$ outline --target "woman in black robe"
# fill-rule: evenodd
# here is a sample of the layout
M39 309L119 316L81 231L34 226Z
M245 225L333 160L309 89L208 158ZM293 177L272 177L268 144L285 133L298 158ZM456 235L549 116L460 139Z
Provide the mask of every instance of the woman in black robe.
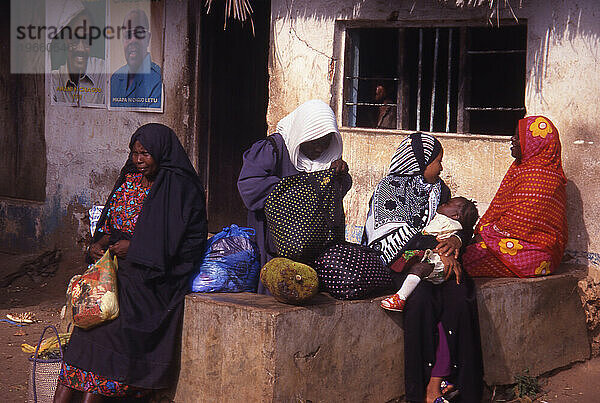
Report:
M189 292L190 276L203 251L207 235L207 225L204 188L174 132L166 126L152 123L140 127L133 135L130 142L130 155L106 203L87 254L91 261L97 260L107 248L118 257L118 299L120 311L117 319L88 330L75 328L67 348L54 402L70 402L76 391L83 392L83 402L100 402L105 397L142 397L151 390L169 387L177 372L178 357L177 347L181 332L184 296Z

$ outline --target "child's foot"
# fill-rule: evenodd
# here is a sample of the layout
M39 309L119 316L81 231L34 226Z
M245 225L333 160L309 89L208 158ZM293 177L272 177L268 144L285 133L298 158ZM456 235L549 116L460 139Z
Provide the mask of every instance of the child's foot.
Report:
M386 310L402 312L404 308L405 304L405 300L401 299L399 295L397 294L393 294L393 295L386 298L382 300L380 304L382 308L386 309Z

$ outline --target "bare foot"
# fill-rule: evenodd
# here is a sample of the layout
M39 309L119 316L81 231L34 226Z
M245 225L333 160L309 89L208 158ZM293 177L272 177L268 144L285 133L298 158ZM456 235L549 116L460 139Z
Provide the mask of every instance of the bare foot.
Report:
M425 402L428 403L432 403L434 402L436 398L440 397L440 386L442 381L442 377L431 377L426 389L426 397Z

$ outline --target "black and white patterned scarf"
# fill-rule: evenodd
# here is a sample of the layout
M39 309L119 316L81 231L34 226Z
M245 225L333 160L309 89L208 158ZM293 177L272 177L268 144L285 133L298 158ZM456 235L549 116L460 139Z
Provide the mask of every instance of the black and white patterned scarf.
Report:
M381 180L377 186L372 197L365 227L363 242L369 246L382 252L382 257L386 264L390 264L397 258L407 242L416 234L426 226L435 214L441 196L441 183L430 184L425 181L423 174L426 168L439 154L441 150L441 144L435 137L422 133L414 133L402 141L392 159L388 175Z

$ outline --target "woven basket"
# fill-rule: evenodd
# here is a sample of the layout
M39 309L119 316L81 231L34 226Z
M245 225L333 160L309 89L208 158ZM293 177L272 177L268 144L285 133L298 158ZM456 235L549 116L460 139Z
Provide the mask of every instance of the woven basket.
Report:
M62 359L62 347L57 329L53 326L49 325L43 331L35 351L34 356L29 358L31 366L30 373L31 374L28 389L28 402L35 403L52 403L61 367ZM58 340L60 355L61 359L53 359L43 360L38 357L38 351L45 333L49 329L53 330Z

